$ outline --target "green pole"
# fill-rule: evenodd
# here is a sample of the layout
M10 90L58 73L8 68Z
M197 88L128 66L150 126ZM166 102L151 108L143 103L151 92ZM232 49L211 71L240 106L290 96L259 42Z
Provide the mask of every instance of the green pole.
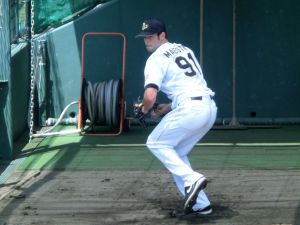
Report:
M9 160L13 158L13 149L12 126L11 110L10 91L9 87L10 85L10 75L11 71L10 64L11 55L10 38L10 29L9 0L0 0L0 41L1 45L0 52L0 159L5 160Z

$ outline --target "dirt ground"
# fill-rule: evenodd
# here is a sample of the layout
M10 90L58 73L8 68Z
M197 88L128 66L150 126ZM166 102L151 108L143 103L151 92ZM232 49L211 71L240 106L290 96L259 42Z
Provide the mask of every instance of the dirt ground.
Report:
M169 225L182 224L255 225L300 224L300 175L299 170L223 170L219 169L202 171L207 177L209 181L206 192L210 199L214 210L212 214L206 217L188 216L177 218L170 217L170 213L173 209L182 207L183 201L169 175L165 170L137 171L40 171L15 172L1 188L0 215L0 225L116 225L120 224L137 225L149 225L156 224Z

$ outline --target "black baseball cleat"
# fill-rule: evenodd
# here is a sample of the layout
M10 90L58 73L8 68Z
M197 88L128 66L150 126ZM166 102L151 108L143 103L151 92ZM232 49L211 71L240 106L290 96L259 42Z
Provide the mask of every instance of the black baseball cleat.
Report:
M213 210L212 209L211 205L208 205L208 206L202 209L197 210L193 210L192 209L191 214L196 215L207 215L211 214Z
M177 217L194 216L207 216L212 213L213 210L212 209L211 205L208 205L207 207L197 210L191 210L187 213L183 212L185 211L181 209L174 209L174 210L170 212L170 216L173 217Z
M193 211L192 208L195 205L199 192L205 188L207 184L207 181L205 177L203 176L195 182L192 186L186 187L186 200L184 206L184 210L185 214L188 214Z

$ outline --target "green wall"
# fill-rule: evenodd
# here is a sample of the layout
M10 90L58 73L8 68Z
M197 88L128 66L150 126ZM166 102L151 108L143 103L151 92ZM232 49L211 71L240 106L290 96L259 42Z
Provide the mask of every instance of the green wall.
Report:
M298 61L300 57L300 3L296 0L236 0L236 28L235 39L236 67L233 69L233 12L234 0L205 0L201 11L201 1L191 0L182 1L176 0L171 1L167 0L113 0L94 9L73 21L55 29L51 29L38 36L37 41L46 41L46 66L39 76L40 82L36 115L42 125L47 117L58 117L66 105L79 99L80 93L81 69L81 45L83 35L87 32L123 32L127 37L126 63L125 96L127 103L127 113L132 115L131 108L132 102L139 96L143 95L143 70L148 54L144 47L143 40L135 38L144 19L151 17L159 17L166 21L170 41L183 43L193 49L197 57L203 52L201 60L205 78L210 86L216 93L215 99L219 108L217 122L226 124L231 120L232 112L232 72L236 69L237 116L239 121L246 124L254 123L259 124L300 123L300 69ZM0 116L1 134L1 153L0 158L9 159L15 154L12 142L17 140L24 131L28 131L27 121L30 87L30 46L25 42L12 47L10 63L6 63L8 50L2 49L3 58L3 65L11 64L11 69L1 75L1 79L8 82L1 82L1 112ZM84 75L89 81L96 82L119 78L121 69L122 40L118 37L91 37L86 40L85 63ZM203 37L203 48L200 52L200 37ZM76 112L79 107L75 106L69 110ZM200 35L200 24L203 24L203 33ZM204 15L199 15L202 10Z
M171 8L168 0L149 1L131 0L115 0L100 6L74 21L46 33L40 37L47 40L48 62L49 75L47 73L48 80L49 96L47 104L47 117L57 117L66 105L72 101L79 99L81 70L81 39L85 32L123 32L127 38L127 57L125 87L125 95L128 106L127 112L131 114L131 104L138 96L143 94L143 70L148 54L145 50L143 40L133 38L139 30L143 19L151 17L159 17L166 21L170 42L180 42L194 49L196 56L200 57L200 22L203 22L203 66L204 75L209 85L216 93L215 99L219 107L217 123L229 122L232 115L233 31L233 0L214 0L204 1L203 14L203 21L200 21L200 1L190 0L185 1L173 0ZM295 0L291 0L284 2L277 0L236 0L236 66L237 118L244 123L300 123L300 105L298 104L300 79L297 63L300 42L299 33L299 10L300 4ZM120 71L121 43L117 38L110 39L103 37L88 40L86 48L85 77L94 82L106 80L117 77ZM75 106L71 111L78 111Z
M11 65L11 105L12 109L11 110L13 139L15 140L28 129L28 122L27 117L29 104L30 78L30 45L27 43L21 43L17 48L13 48L12 52Z
M0 41L1 45L0 52L0 160L12 159L13 148L12 131L11 116L10 111L11 113L11 91L10 78L11 70L10 65L11 59L10 42L9 11L9 0L3 0L0 5Z
M227 118L230 118L232 114L232 50L233 46L232 42L233 34L232 36L233 28L232 24L233 0L210 0L208 1L204 1L204 18L203 25L204 23L203 32L204 33L203 50L204 54L203 59L203 71L208 83L216 93L215 97L214 97L218 107L218 121L221 121Z
M102 31L109 32L120 31L120 26L119 19L114 15L118 15L119 8L118 1L113 1L112 3L108 3L82 16L74 22L71 22L51 31L44 33L37 38L46 41L46 53L47 57L46 68L47 73L45 75L46 84L43 91L48 95L44 103L45 107L39 112L41 116L47 118L51 117L58 118L65 107L71 102L79 100L80 92L81 70L81 43L83 35L87 32L98 32ZM104 58L108 55L113 57L116 54L104 45L105 51L97 46L103 42L93 38L88 40L87 50L92 54L87 53L85 77L94 82L109 79L112 73L102 70L107 66L99 64L99 60ZM73 111L77 113L78 109L76 104L69 109L66 115ZM102 62L107 62L107 60Z
M27 119L28 111L30 83L30 68L29 45L26 43L20 43L20 44L12 46L9 60L10 70L7 76L7 83L0 82L0 148L0 159L10 160L17 154L17 150L14 144L17 140L28 128L28 123Z
M238 78L237 83L238 100L237 103L238 107L237 110L239 117L246 118L250 116L260 118L275 122L285 119L289 121L299 121L300 113L300 106L299 102L300 92L300 69L299 65L300 53L300 6L299 1L295 0L282 1L280 0L271 0L255 1L241 0L237 2L237 71Z
M46 74L48 82L46 92L50 94L47 100L47 112L43 112L49 117L58 117L66 105L71 102L79 99L80 93L81 65L81 52L82 36L87 32L121 32L125 34L127 39L126 46L126 63L125 96L128 106L128 113L131 113L131 106L138 96L143 94L143 68L148 55L145 49L142 39L136 39L135 36L139 31L143 20L149 17L163 14L163 18L168 25L168 31L172 41L177 42L181 42L194 49L197 56L199 56L199 19L200 3L195 4L195 1L188 1L184 3L181 1L173 1L173 7L171 12L169 6L170 2L166 0L157 1L157 5L147 1L128 0L126 1L112 1L102 5L74 21L59 28L41 35L39 39L45 39L47 46L47 55L48 59L47 66L49 74ZM101 36L97 37L90 37L86 39L85 52L85 62L84 77L93 82L105 81L111 79L117 79L121 77L121 66L122 42L121 38L115 37L108 38ZM68 111L78 111L75 106Z

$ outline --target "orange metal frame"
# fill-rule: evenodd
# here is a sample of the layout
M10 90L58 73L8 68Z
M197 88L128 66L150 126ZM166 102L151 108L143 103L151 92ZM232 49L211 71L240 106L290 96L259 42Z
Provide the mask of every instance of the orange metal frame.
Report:
M82 88L84 76L85 63L84 62L85 56L84 58L85 52L85 38L88 36L118 36L122 38L123 40L123 44L122 71L121 78L122 82L121 99L120 122L119 131L116 133L85 133L80 135L87 136L116 136L121 134L123 130L124 118L124 89L125 71L126 57L125 59L126 53L126 38L124 34L116 32L88 32L83 35L82 40L82 46L81 71L81 92L79 93L82 93ZM80 94L79 109L78 128L81 129L83 128L83 114L82 97Z

